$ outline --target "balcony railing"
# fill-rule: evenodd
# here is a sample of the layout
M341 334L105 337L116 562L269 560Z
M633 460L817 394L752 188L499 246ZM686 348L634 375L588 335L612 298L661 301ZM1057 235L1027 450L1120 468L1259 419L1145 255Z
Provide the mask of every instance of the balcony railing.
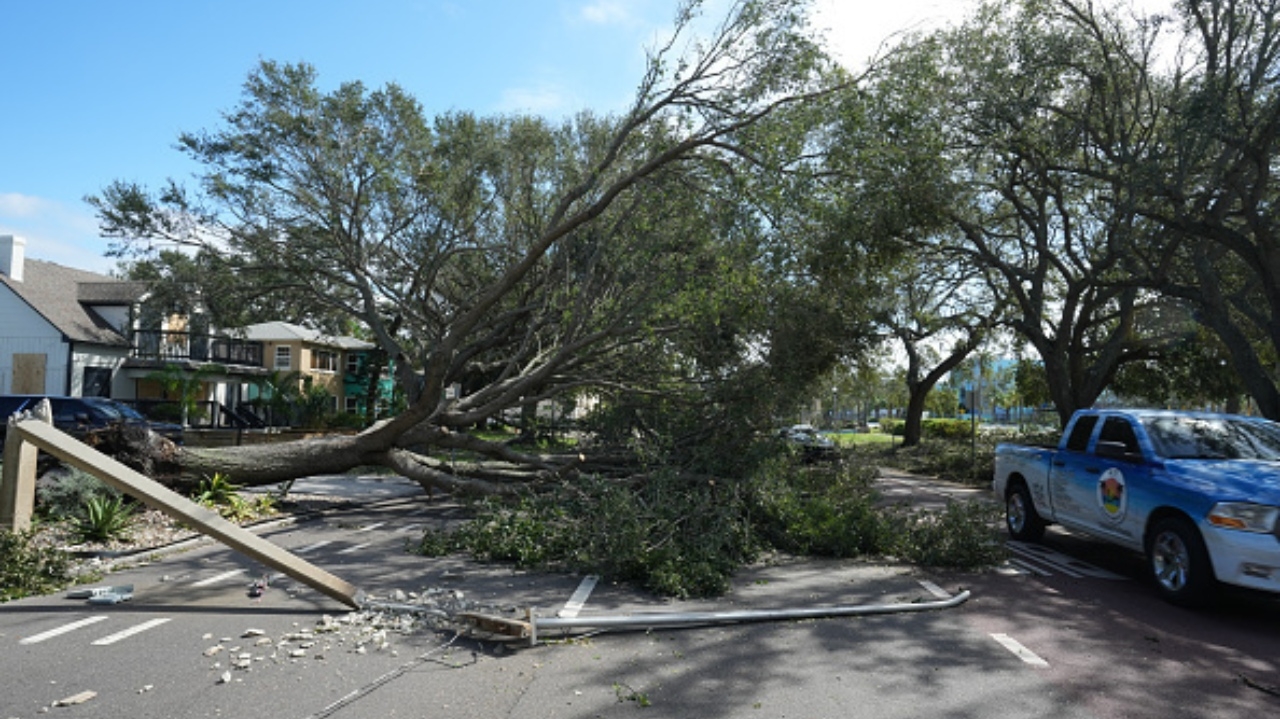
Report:
M132 338L133 355L138 358L171 361L187 360L240 366L263 367L263 346L261 342L238 339L227 336L163 330L134 330Z

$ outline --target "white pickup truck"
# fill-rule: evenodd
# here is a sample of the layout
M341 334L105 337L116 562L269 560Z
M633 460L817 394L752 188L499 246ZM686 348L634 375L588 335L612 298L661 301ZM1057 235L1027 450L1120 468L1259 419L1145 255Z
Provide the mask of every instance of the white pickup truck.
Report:
M1001 444L996 448L994 490L1004 502L1007 529L1014 539L1037 542L1050 522L1145 554L1158 591L1172 603L1198 605L1209 599L1216 581L1280 594L1280 424L1252 417L1150 410L1081 410L1072 417L1057 448Z

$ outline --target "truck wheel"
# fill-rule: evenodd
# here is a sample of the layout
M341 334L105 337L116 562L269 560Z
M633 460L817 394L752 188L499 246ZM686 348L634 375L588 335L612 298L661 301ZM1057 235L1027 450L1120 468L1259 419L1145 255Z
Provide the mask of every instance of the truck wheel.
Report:
M1154 525L1148 537L1147 546L1148 564L1158 591L1165 600L1177 605L1189 607L1201 606L1208 600L1215 583L1210 559L1202 537L1196 527L1183 517L1167 517Z
M1005 501L1005 513L1006 525L1011 538L1021 541L1035 542L1040 540L1044 534L1046 524L1036 511L1028 489L1023 482L1015 482L1007 491Z

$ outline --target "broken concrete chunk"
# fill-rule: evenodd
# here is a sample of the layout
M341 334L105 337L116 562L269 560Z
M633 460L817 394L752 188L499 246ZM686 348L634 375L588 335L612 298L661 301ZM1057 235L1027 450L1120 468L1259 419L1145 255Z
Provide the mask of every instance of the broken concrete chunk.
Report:
M98 694L94 691L83 691L69 697L55 701L53 706L58 707L63 707L81 704L95 698Z

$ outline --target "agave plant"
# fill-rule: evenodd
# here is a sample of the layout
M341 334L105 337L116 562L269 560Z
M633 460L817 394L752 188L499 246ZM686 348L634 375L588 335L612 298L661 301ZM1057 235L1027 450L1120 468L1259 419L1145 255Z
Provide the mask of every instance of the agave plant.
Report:
M81 542L105 542L126 536L133 518L134 511L132 506L126 504L121 496L87 498L82 505L83 511L81 515L73 519L71 530Z

